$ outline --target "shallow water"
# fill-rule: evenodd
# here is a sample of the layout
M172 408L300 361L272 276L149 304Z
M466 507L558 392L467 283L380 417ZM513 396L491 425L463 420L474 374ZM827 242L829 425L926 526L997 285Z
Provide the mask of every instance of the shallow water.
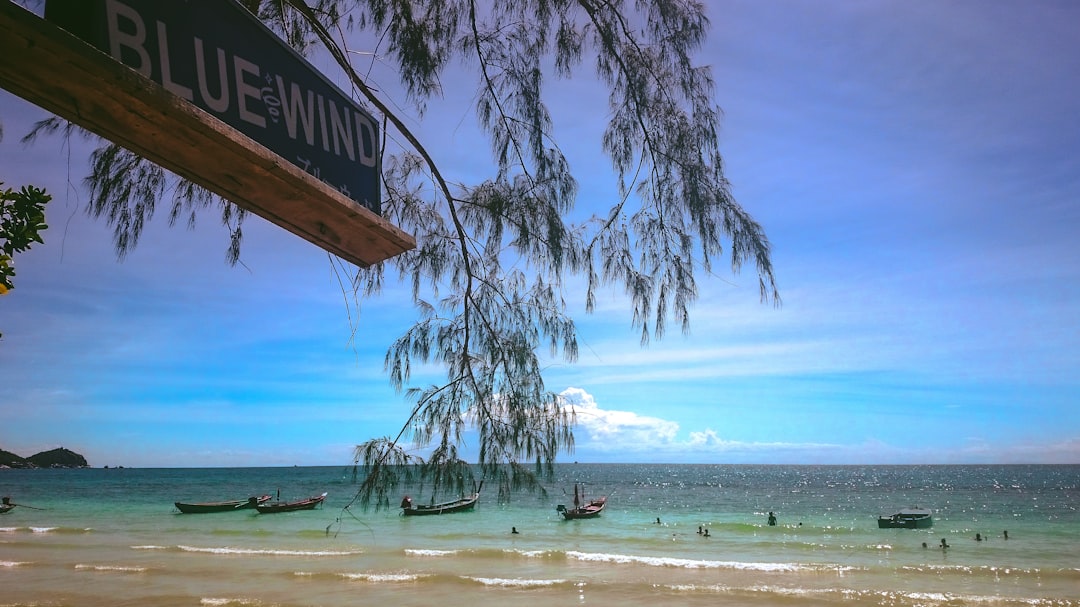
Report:
M936 466L900 467L645 465L562 465L546 499L523 492L502 506L486 493L474 512L430 517L401 517L398 512L342 510L356 491L348 468L0 470L0 493L25 506L0 517L0 606L209 605L337 606L387 602L403 606L465 600L472 606L554 603L645 605L959 605L963 604L1080 606L1080 466ZM259 516L250 510L204 515L178 515L172 502L241 498L280 490L286 500L329 491L325 507L314 511ZM573 482L583 482L589 496L609 495L608 507L599 519L561 521L554 506L571 503ZM913 505L934 509L934 528L926 530L877 529L876 515ZM769 510L777 513L778 526L765 525Z

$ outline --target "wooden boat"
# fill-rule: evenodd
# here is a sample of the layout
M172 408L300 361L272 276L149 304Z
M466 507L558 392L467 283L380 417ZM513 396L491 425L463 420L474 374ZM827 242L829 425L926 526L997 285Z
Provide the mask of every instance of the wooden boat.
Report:
M574 493L574 508L569 509L563 504L557 505L556 510L566 520L593 518L598 516L603 510L606 505L607 496L594 499L588 501L584 501L583 490L579 492L578 484L575 484Z
M475 492L470 495L464 496L458 499L435 504L425 505L414 505L410 496L406 495L401 502L402 514L406 516L412 516L435 515L459 512L469 511L473 510L479 498L483 485L483 481L481 481Z
M437 515L458 512L469 511L474 508L479 498L479 492L455 500L436 504L426 505L414 505L410 497L406 496L402 501L401 506L403 515L408 516Z
M325 500L327 493L325 492L320 495L314 496L291 502L268 502L256 505L256 509L260 514L288 512L313 509Z
M929 528L933 526L932 517L932 513L929 509L919 508L906 508L890 515L881 515L878 519L878 528L895 528L918 529Z
M256 497L251 497L245 500L235 500L212 502L198 502L194 503L178 502L174 503L175 507L182 513L188 514L197 513L209 513L224 512L254 508L257 504L261 504L270 500L271 495L264 495Z
M33 510L45 510L44 508L40 508L23 504L17 504L10 501L10 497L4 496L0 501L0 514L6 514L15 509L17 506Z

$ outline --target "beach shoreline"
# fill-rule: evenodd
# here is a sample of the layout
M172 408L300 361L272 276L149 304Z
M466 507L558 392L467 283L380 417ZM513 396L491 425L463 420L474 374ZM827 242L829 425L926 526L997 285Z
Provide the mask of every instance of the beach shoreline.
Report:
M1076 547L1080 518L1076 511L1080 466L875 468L839 467L631 466L588 464L561 466L546 500L524 493L505 505L484 494L474 512L424 517L402 517L396 510L377 512L342 510L356 488L345 468L3 471L0 488L37 507L0 516L0 605L342 605L386 601L401 605L430 605L460 594L474 607L513 602L527 604L619 602L620 606L691 605L861 604L910 606L967 604L1080 606L1080 549ZM326 504L316 510L269 515L241 511L211 514L178 514L171 503L181 499L242 497L276 490L280 484L283 499L328 492ZM591 495L610 494L608 508L596 519L564 521L555 510L575 481L583 483ZM935 511L931 529L877 529L876 515L916 502ZM776 512L777 525L766 523L769 511Z

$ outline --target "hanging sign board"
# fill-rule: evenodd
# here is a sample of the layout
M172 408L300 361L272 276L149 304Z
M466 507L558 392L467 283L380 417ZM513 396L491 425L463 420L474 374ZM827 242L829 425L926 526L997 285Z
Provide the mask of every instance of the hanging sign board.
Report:
M97 37L97 47L10 1L0 0L0 87L129 150L352 263L367 267L415 248L415 239L380 216L377 131L371 117L291 51L232 0L171 0L151 3L138 0L48 0L46 13L89 38ZM261 31L265 39L239 48L240 31ZM212 24L226 16L233 21L219 30ZM189 26L174 26L171 20L186 18ZM179 60L188 48L191 60ZM207 32L190 29L212 25ZM111 17L115 34L108 35Z
M380 214L378 138L377 123L369 113L327 79L235 0L46 0L45 17L178 96L214 116L374 212Z

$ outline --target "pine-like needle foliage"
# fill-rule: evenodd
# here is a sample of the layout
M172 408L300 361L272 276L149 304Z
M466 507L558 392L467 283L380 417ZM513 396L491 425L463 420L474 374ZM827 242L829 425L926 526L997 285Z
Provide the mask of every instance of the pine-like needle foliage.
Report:
M718 146L719 117L710 70L693 62L709 28L703 4L693 0L247 0L243 3L297 49L328 53L341 67L350 87L384 122L384 145L402 144L383 155L383 216L416 238L417 248L376 266L357 270L354 283L358 298L375 295L388 279L410 284L419 319L389 347L384 363L392 384L406 394L413 407L400 435L367 441L355 449L355 463L365 474L358 498L362 504L389 507L391 490L417 472L437 491L463 491L474 481L458 450L467 431L478 433L479 473L505 497L514 488L535 486L536 476L550 473L557 454L573 450L573 413L544 385L540 354L573 362L578 354L575 325L566 310L566 280L575 276L587 288L576 294L592 312L599 287L622 287L633 307L632 323L644 343L663 335L670 320L686 332L700 274L711 272L713 261L725 258L735 272L747 261L756 267L761 300L779 304L767 239L762 229L731 196ZM451 64L468 66L474 81L464 83L456 71L454 87L475 86L475 115L490 144L494 171L481 183L457 183L447 176L408 127L397 103L365 80L365 60L393 64L405 94L420 116L442 93L441 83ZM619 196L601 213L581 223L570 223L578 188L569 163L552 137L554 123L545 98L546 78L575 76L597 80L608 87L608 121L600 143L611 162ZM132 247L164 186L144 162L105 148L94 155L92 211L113 223L120 254ZM186 185L178 188L170 218L196 210L209 199ZM425 388L411 385L411 369L430 362L443 366L445 378ZM375 47L349 48L357 38Z

